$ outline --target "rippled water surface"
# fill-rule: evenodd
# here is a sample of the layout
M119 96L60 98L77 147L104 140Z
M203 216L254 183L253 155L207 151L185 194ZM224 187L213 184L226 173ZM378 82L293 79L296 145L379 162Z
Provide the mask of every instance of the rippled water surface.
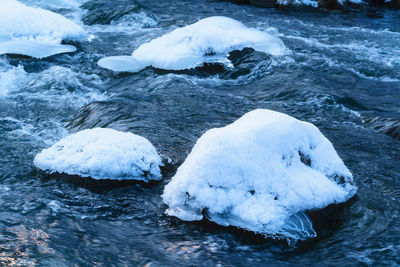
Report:
M88 3L75 0L39 1L27 0L22 2L58 12L83 25L95 37L92 42L76 43L78 51L72 54L57 55L42 60L0 55L0 265L10 264L51 266L94 265L104 266L161 265L288 265L399 265L400 260L400 144L394 128L391 136L386 135L366 122L372 117L378 122L389 118L394 127L400 118L400 11L374 10L352 13L263 9L218 2L192 1L134 1L118 0L112 6L107 1L95 0ZM354 176L359 189L357 196L344 207L331 225L320 232L320 238L291 247L284 243L268 240L229 228L218 227L207 222L186 223L164 215L165 207L160 196L164 186L185 158L200 135L209 128L224 126L254 108L268 108L284 112L317 125L330 140ZM98 67L96 61L104 56L129 54L139 45L174 29L213 15L228 16L281 38L288 49L283 56L273 57L247 49L231 54L234 69L224 69L213 66L202 69L174 73L148 68L136 74L116 74ZM173 164L164 171L164 181L150 185L102 183L57 175L48 176L36 170L32 162L36 154L70 132L95 126L108 127L137 133L149 139ZM103 19L98 19L95 12L104 12Z

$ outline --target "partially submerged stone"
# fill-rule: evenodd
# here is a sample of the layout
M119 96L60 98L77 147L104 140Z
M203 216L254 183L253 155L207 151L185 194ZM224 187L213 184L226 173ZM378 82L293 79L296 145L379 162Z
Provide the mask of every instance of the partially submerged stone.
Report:
M134 51L131 56L113 56L104 58L99 60L98 65L104 68L119 72L137 72L148 66L165 70L184 70L198 67L205 63L211 63L230 64L227 57L230 52L248 47L258 51L273 55L279 55L283 54L285 47L283 43L279 38L262 31L247 27L238 21L227 17L217 16L201 19L195 23L175 30L140 46Z
M90 177L96 179L125 180L139 180L147 182L151 180L157 180L162 179L159 166L163 164L153 145L146 138L127 132L122 132L111 129L103 128L95 128L81 131L70 135L62 139L49 148L45 149L36 156L33 163L39 168L50 173L63 173L71 175L78 175L82 177Z
M212 129L199 138L192 151L164 190L163 199L168 206L167 214L174 216L186 221L202 220L204 216L210 220L224 226L234 226L272 237L283 237L296 240L302 240L316 236L311 221L304 211L321 209L331 204L345 202L356 193L357 188L353 183L352 175L337 154L333 146L314 125L275 111L259 109L248 113L233 123L224 127Z

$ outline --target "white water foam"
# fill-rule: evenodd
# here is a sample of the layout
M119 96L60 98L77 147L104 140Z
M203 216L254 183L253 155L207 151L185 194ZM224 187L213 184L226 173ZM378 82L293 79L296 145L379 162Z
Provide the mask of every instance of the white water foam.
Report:
M144 29L156 27L158 24L158 18L154 16L150 16L143 12L135 13L126 15L116 20L111 21L111 23L107 25L97 25L87 26L88 31L93 34L96 35L100 33L126 33L128 34L136 31L140 32Z
M18 67L9 66L6 68L0 68L0 96L4 96L10 93L19 89L26 81L28 75L24 70L23 66L19 65Z
M14 140L20 142L23 140L31 140L37 143L42 144L48 146L52 144L61 138L65 137L68 133L60 121L55 120L51 120L37 123L33 122L29 119L21 120L11 117L5 117L0 119L1 124L7 123L8 125L12 125L8 131L7 136L10 140Z
M27 73L22 66L14 67L6 64L6 67L0 68L0 96L11 98L22 96L27 99L35 99L46 100L55 105L67 102L73 106L78 107L93 101L98 101L106 99L108 94L99 92L96 88L102 81L96 74L88 74L78 73L69 68L59 66L55 66L38 73Z

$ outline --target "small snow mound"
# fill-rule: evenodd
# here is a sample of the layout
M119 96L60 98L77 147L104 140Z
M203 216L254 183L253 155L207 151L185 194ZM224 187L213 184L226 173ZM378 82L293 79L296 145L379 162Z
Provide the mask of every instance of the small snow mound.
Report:
M296 119L285 114L269 110L259 109L248 113L228 126L209 130L198 140L192 151L164 190L163 199L168 206L167 214L189 221L202 219L204 214L208 219L225 226L235 226L273 237L285 237L289 239L302 240L316 236L312 223L304 211L323 208L330 204L346 201L356 193L357 188L353 183L352 175L337 154L333 146L314 125Z
M300 6L304 5L305 6L309 6L314 8L318 8L318 1L314 0L279 0L276 2L280 5L287 6L293 5L291 6Z
M99 66L116 71L124 71L135 72L140 70L147 66L152 66L156 68L168 70L181 70L195 68L206 62L226 62L229 52L249 47L253 48L257 51L264 52L273 55L281 55L286 47L280 39L265 32L250 28L235 20L227 17L216 16L203 19L195 23L175 30L140 46L132 54L130 63L125 55L123 58L116 56L103 59L99 61Z
M134 58L135 57L129 56L113 56L109 57L103 58L98 61L98 65L103 68L112 69L113 71L122 72L137 72L146 67L147 66Z
M42 58L61 53L74 52L76 48L70 45L62 45L60 41L67 40L81 40L87 37L86 33L82 27L67 19L61 15L44 9L27 6L15 0L0 0L0 54L19 54L38 58Z
M153 145L146 138L127 132L122 132L111 129L103 128L95 128L81 131L66 137L62 139L49 148L44 150L35 157L34 164L41 169L53 173L55 172L94 178L94 179L135 180L141 180L145 181L161 179L160 167L162 162Z

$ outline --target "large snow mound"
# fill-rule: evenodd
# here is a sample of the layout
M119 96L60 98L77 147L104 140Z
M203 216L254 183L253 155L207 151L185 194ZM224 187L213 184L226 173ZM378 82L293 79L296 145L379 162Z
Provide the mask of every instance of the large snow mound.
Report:
M165 188L163 195L164 202L168 205L167 214L187 221L200 220L205 216L218 224L235 226L273 237L283 237L296 240L302 240L316 236L312 223L304 211L323 208L330 204L344 202L353 196L357 189L353 182L352 175L339 157L330 141L312 124L298 120L285 114L270 110L260 109L249 112L228 126L209 130L199 139L185 161L178 169L176 174Z
M95 128L81 131L66 137L62 139L49 148L44 150L35 157L34 164L41 169L53 173L55 172L94 178L99 179L129 180L130 179L147 181L161 179L160 167L162 162L153 145L146 138L127 132L122 132L111 129L103 128Z
M61 53L72 52L77 49L71 45L62 45L60 41L67 40L81 40L86 38L86 33L82 27L59 14L39 8L31 7L25 5L14 0L0 0L0 54L17 54L29 56L37 58L42 58Z
M122 57L116 56L101 59L98 63L101 67L117 71L122 71L137 72L147 66L152 66L156 68L168 70L180 70L194 68L201 65L206 62L228 62L227 55L234 50L240 50L246 47L250 47L258 51L267 53L273 55L281 55L286 47L280 39L265 32L250 28L235 20L227 17L216 16L203 19L195 23L175 30L140 46L133 52L131 57L123 56Z

